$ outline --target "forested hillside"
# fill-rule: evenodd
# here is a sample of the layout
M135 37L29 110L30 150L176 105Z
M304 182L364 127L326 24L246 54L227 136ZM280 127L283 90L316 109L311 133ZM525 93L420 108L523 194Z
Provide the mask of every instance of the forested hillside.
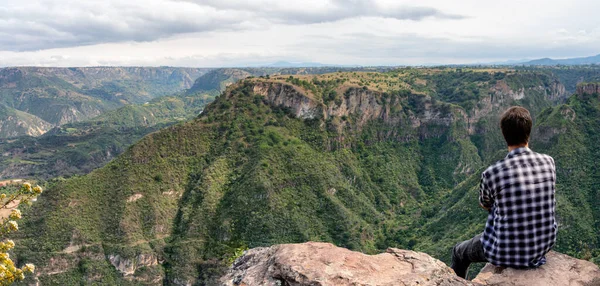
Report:
M178 122L185 121L197 116L201 113L205 105L213 100L218 90L208 90L193 93L185 92L160 97L141 104L129 104L114 110L107 111L100 115L83 121L65 124L47 131L39 137L25 136L0 140L0 179L21 178L49 179L59 176L68 176L78 174L85 174L103 165L121 153L145 135ZM4 129L0 125L0 132Z
M210 102L230 85L249 76L262 76L272 73L292 74L299 73L304 74L308 71L319 73L329 72L330 68L295 69L259 68L247 68L241 69L223 68L210 71L196 79L189 89L165 96L158 97L143 103L126 105L86 120L64 124L56 127L32 115L0 105L0 117L6 113L6 121L0 121L0 139L0 150L0 179L24 178L43 179L87 173L103 165L121 153L145 135L175 123L188 120L198 115L206 104ZM97 75L93 78L100 78L104 80L111 80L119 74L119 68L102 68L106 75ZM150 74L147 85L159 87L165 75ZM65 69L56 69L59 76L66 77L60 73ZM125 70L141 71L136 68L125 68ZM16 136L28 133L32 136ZM144 90L140 88L139 92L143 94ZM77 69L67 69L70 72Z
M194 120L178 124L148 135L106 166L85 176L55 181L28 213L30 218L23 228L18 258L39 265L38 279L42 282L62 284L83 283L167 284L210 283L240 249L278 243L320 240L366 252L375 252L390 246L423 250L445 260L453 243L481 231L486 215L476 204L478 177L483 167L507 154L497 125L497 116L508 106L519 104L532 109L536 124L533 146L563 161L559 165L559 197L560 235L557 249L581 257L597 256L597 233L591 232L598 217L594 197L592 173L577 166L593 150L581 149L590 139L547 130L563 130L557 124L579 124L589 132L596 127L587 117L593 113L587 102L597 100L597 95L573 96L567 105L552 107L567 96L560 82L544 73L506 70L402 69L384 73L366 72L338 72L320 75L272 76L246 79L230 86ZM561 118L564 108L573 108L575 121ZM581 152L580 159L564 159L573 152ZM573 188L585 181L591 188ZM572 140L574 150L560 141ZM565 176L580 171L580 176Z

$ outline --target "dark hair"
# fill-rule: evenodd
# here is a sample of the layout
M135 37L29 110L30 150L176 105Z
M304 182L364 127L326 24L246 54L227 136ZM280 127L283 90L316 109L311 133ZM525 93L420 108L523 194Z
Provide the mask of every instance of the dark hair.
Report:
M522 107L518 106L513 106L504 112L501 118L500 122L500 126L504 137L508 146L515 146L524 144L528 143L532 127L532 120L530 114L528 110Z

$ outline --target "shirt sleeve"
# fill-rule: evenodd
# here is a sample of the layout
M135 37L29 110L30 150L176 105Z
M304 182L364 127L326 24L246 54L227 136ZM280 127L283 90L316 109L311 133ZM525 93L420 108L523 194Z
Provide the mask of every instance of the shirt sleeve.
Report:
M488 185L487 180L488 179L485 174L483 172L480 184L479 201L482 206L490 210L494 203L494 200L492 192Z

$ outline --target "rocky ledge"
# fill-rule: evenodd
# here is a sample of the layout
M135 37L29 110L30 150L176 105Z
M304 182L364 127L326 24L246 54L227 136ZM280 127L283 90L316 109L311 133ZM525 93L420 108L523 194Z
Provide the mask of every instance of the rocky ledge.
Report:
M576 259L563 254L552 251L546 255L547 263L538 269L521 270L499 267L489 264L487 264L473 281L485 285L504 285L511 286L526 285L530 286L561 285L573 285L600 286L600 269L594 264L588 261Z
M525 270L503 269L488 264L472 282L456 277L453 271L442 262L424 253L391 248L384 253L373 255L368 255L335 246L329 243L308 242L300 244L285 244L252 249L236 260L226 275L221 278L222 285L288 285L292 286L299 285L432 285L444 286L457 285L582 285L587 286L600 285L600 269L591 262L580 260L564 255L552 252L548 256L548 264L534 270Z

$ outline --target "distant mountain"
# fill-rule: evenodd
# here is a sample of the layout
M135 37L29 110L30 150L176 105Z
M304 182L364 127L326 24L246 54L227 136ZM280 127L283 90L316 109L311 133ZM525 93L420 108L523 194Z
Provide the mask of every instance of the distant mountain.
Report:
M267 67L278 67L282 68L297 67L318 67L331 66L333 65L328 65L315 62L295 62L279 61L274 63L265 65Z
M196 79L209 69L189 68L155 67L95 67L73 68L17 67L0 69L0 104L20 112L0 112L0 122L4 126L0 133L0 138L4 138L23 135L37 136L52 127L88 119L125 105L150 101L154 98L167 95L190 88ZM3 123L14 119L16 114L23 119L25 114L29 114L30 119L34 116L42 120L29 120L28 124L14 125Z
M224 91L227 86L239 80L255 75L262 75L267 74L257 69L229 68L221 68L209 72L196 80L189 90L186 91L187 94L192 94L202 92L211 92L217 95L221 92Z
M335 67L352 68L361 67L358 65L348 65L330 64L326 64L315 62L297 62L281 61L277 61L277 62L265 64L253 65L253 67L278 68L310 68L331 67Z
M525 62L529 61L529 59L521 59L519 60L512 60L498 61L492 62L480 63L480 65L515 65L522 64Z
M533 60L526 62L521 63L524 65L581 65L596 64L600 64L600 54L594 56L574 58L558 59L545 58Z

